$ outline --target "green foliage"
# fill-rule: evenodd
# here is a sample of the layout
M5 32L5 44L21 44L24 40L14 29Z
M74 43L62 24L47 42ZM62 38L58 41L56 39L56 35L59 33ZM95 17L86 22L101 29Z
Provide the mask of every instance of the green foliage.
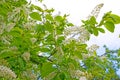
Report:
M104 33L105 33L105 30L102 28L101 28L97 25L98 23L93 15L89 20L83 21L83 20L81 21L85 24L83 25L91 34L95 34L93 35L98 36L99 34L99 32Z
M119 24L120 22L120 17L118 15L114 14L113 15L111 11L109 12L107 12L103 17L99 24L98 23L93 15L89 20L84 21L84 20L81 21L85 24L83 25L91 34L95 34L93 35L98 36L99 32L104 33L105 33L105 30L101 28L98 28L104 25L107 30L113 33L115 28L115 24Z
M73 24L67 21L67 15L59 15L53 16L52 11L53 13L54 9L43 9L39 6L34 5L24 0L1 0L0 3L0 57L0 66L4 66L10 68L9 70L17 76L18 77L13 77L14 79L12 80L38 80L36 79L41 78L44 80L78 80L83 77L87 79L93 80L93 79L97 80L102 79L108 80L113 79L118 79L118 76L116 75L116 71L113 66L113 63L108 60L112 57L108 55L104 58L97 56L96 50L95 48L90 51L86 43L83 43L73 39L66 41L67 37L64 33L65 29L74 26ZM88 30L90 34L94 34L95 36L99 36L99 32L104 33L105 33L105 30L100 27L104 25L107 30L111 32L114 32L115 24L119 24L120 22L120 18L118 15L112 14L108 11L103 17L100 23L97 22L95 17L93 15L90 19L86 20L83 20L83 26L87 30ZM4 76L0 77L1 80L5 80L9 76L5 74ZM0 71L0 74L5 73L2 71ZM118 51L118 57L119 55L119 51ZM108 69L108 72L105 71ZM42 2L42 0L38 1ZM112 60L115 59L113 57ZM109 50L105 50L108 51L109 53ZM116 60L119 61L119 59Z
M30 12L30 17L36 20L42 21L41 20L41 15L37 12L32 12L31 14Z
M110 32L114 32L115 27L113 23L108 21L104 23L104 25L108 31L109 30Z

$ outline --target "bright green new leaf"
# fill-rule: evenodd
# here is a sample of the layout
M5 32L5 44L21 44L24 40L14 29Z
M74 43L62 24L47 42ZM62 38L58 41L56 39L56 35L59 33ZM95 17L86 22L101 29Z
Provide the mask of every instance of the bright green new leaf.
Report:
M113 23L118 24L120 23L120 16L113 14L111 14L110 17L113 21Z
M44 10L38 6L32 5L35 9L41 12L45 11Z
M48 62L47 62L43 64L41 71L41 76L44 77L48 75L56 69L52 67L54 66L50 63Z
M112 22L107 21L107 22L104 23L105 28L109 31L112 32L114 32L115 26Z
M93 29L93 34L96 36L98 36L98 29L96 28Z
M41 2L44 0L37 0Z
M70 23L66 24L69 26L74 26L74 24Z
M56 21L61 22L63 20L62 16L56 16L55 19Z
M47 19L51 21L53 21L53 18L51 14L47 14L46 16L46 20Z
M64 39L65 41L65 37L64 36L60 36L59 38L58 36L57 42L58 44L62 42Z
M51 9L47 9L44 11L49 13L54 12L54 9L52 8Z
M94 16L92 16L89 21L90 21L91 24L97 24L97 22Z
M105 33L105 30L101 28L97 28L99 32L100 31L101 33Z
M41 15L37 12L32 12L31 14L30 12L30 17L36 20L41 21L42 19L41 20Z

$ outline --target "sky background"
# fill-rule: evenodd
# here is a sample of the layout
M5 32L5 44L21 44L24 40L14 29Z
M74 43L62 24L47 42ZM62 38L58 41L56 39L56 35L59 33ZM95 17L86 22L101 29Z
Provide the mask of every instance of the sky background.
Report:
M101 3L105 4L104 5L102 8L98 17L97 20L100 21L101 17L107 12L112 11L112 13L120 15L120 0L43 0L43 3L49 8L54 8L55 10L54 14L58 14L58 12L61 12L61 14L70 14L70 16L68 18L69 21L78 26L82 25L81 24L81 20L87 19L86 18L91 12L94 8L95 6ZM107 33L103 34L102 33L97 37L93 35L91 35L91 38L89 42L86 43L89 45L89 46L93 44L96 44L101 47L97 50L98 54L100 54L104 53L104 48L101 46L106 45L108 45L106 46L110 48L108 49L119 49L120 47L120 40L119 36L120 32L120 25L116 25L115 32L113 33L107 31L105 32ZM38 4L37 0L32 0L35 4L40 6L42 4ZM116 73L120 74L120 70Z

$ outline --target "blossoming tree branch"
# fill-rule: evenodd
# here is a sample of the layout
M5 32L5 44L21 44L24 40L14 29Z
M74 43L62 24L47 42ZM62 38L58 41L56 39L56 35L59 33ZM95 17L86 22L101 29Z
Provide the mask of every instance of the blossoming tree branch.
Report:
M115 26L116 24L120 24L120 16L113 13L111 11L104 14L100 22L96 20L101 8L103 7L103 4L99 4L95 7L91 13L86 19L87 20L82 20L83 25L77 26L76 26L68 21L67 19L68 15L64 15L56 14L58 15L53 15L54 9L50 9L45 6L46 5L41 6L37 6L25 0L1 0L0 3L0 80L116 80L120 79L120 77L116 74L116 70L120 68L119 62L120 60L119 55L120 57L120 50L113 51L106 47L105 46L106 52L106 53L100 56L98 56L96 51L99 47L98 45L94 44L92 46L88 47L86 43L90 39L91 35L98 36L99 36L99 33L105 33L105 31L103 27L102 29L102 25L104 27L109 31L113 33L114 33ZM114 66L114 62L111 61L116 61L117 63L115 68ZM112 56L115 52L117 56L117 57ZM41 4L42 4L42 0L38 0Z

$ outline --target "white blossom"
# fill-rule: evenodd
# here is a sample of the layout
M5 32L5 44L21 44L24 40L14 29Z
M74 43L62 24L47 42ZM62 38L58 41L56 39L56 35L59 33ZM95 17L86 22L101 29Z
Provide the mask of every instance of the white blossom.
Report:
M83 76L78 79L80 80L87 80L85 76Z
M93 17L97 18L100 11L104 4L102 3L100 4L99 4L95 7L87 18L88 20L91 16L95 16Z
M11 80L17 77L15 73L9 68L5 66L0 66L0 77L4 78L8 80L8 79Z
M66 37L66 41L64 42L70 42L68 41L74 40L78 42L84 43L89 39L90 35L88 31L82 26L76 27L78 26L73 26L75 27L70 27L65 29L64 34Z
M92 45L89 47L88 46L88 50L89 54L91 54L95 52L99 47L98 45L94 44Z
M81 27L81 29L79 39L80 42L84 43L89 39L90 35L88 31L83 27Z
M32 43L33 44L38 40L36 38L32 38L30 39Z
M31 71L33 70L27 70L25 71L24 71L22 75L23 79L27 78L29 80L37 80L37 75L33 72Z
M15 25L15 23L11 23L7 24L7 25L6 29L5 27L6 31L10 32L10 31Z
M30 60L30 53L28 52L24 52L22 55L22 57L26 62Z
M83 72L79 70L71 70L71 74L72 72L71 76L74 78L80 79L80 77L85 76L85 73L87 72Z

